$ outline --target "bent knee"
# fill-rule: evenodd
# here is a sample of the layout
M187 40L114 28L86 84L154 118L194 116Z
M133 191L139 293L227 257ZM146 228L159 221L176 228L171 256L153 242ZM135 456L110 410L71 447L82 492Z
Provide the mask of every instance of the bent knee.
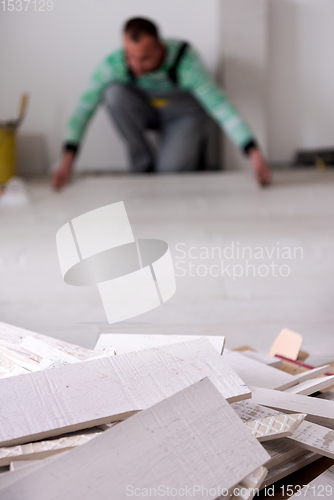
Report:
M116 107L120 105L127 97L129 91L128 90L124 84L116 83L114 83L111 85L105 90L104 94L104 98L107 103L109 107Z

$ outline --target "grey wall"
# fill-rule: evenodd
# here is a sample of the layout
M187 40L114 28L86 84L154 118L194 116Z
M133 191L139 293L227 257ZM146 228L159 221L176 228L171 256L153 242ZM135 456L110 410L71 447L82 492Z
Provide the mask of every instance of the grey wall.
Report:
M222 56L222 74L226 91L251 125L270 161L280 163L288 163L292 161L296 149L333 146L334 138L334 66L333 62L334 46L334 0L222 0L221 6L222 34L221 38ZM227 168L247 168L248 164L229 142L224 139L224 162Z
M221 21L222 25L221 34L221 61L223 85L229 98L239 110L244 118L250 125L263 150L267 152L266 98L265 100L266 84L268 37L267 31L268 27L268 0L222 0L221 7ZM249 168L249 163L237 148L228 140L224 136L224 168L228 169L243 168Z
M309 148L333 145L334 141L334 2L330 0L270 0L269 32L268 89L268 117L269 155L271 160L280 162L289 161L293 156L296 148Z

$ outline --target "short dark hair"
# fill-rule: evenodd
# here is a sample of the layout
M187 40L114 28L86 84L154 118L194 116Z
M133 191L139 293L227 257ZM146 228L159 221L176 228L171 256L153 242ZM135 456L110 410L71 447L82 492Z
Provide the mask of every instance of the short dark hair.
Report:
M143 35L148 35L158 40L159 38L159 32L157 26L153 22L148 19L138 17L136 18L132 18L125 23L124 28L124 33L128 34L132 41L137 42L141 39Z

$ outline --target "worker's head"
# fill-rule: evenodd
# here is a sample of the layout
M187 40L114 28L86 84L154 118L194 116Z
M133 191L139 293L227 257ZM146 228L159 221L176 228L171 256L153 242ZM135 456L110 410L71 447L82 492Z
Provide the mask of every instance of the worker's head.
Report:
M163 47L160 41L157 27L150 20L142 18L133 18L126 22L124 29L124 44L127 61L128 64L135 75L139 76L154 70L160 65L163 52Z

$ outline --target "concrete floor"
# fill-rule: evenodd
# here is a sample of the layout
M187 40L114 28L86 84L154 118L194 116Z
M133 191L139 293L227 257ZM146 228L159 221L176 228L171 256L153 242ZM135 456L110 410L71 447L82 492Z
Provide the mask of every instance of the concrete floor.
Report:
M276 171L273 186L262 190L256 186L250 173L222 173L158 176L109 176L80 178L61 193L53 193L45 181L30 181L26 183L31 203L24 208L0 208L0 320L92 348L101 332L130 332L226 335L229 349L245 344L266 352L282 327L288 327L304 335L304 350L312 352L315 365L328 358L334 359L334 171ZM68 286L61 279L54 236L61 226L72 218L95 208L121 200L124 201L136 238L159 238L169 242L174 262L183 269L192 261L192 274L204 274L206 268L219 261L199 257L199 251L192 249L195 259L187 257L184 263L179 263L181 253L174 246L181 243L186 251L191 247L218 247L223 251L228 247L250 247L253 254L260 247L274 253L272 257L249 261L256 265L255 273L267 271L259 265L289 265L282 272L288 276L254 277L253 267L248 277L218 276L187 276L177 278L177 291L172 299L155 310L121 323L108 325L97 288ZM277 258L277 248L302 247L303 259L300 249L296 259ZM234 261L223 257L226 265L238 265L237 273L245 272L246 260L235 256Z

